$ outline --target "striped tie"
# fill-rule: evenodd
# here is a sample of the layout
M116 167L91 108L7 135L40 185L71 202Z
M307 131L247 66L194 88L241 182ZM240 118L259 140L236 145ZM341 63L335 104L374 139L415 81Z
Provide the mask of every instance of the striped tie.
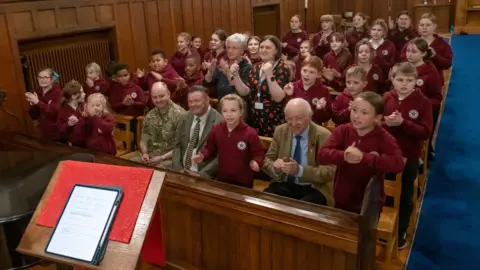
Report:
M199 137L200 129L200 118L197 117L193 133L191 137L187 148L185 160L184 169L189 170L191 170L190 169L192 165L192 161L193 149L195 149L197 145Z

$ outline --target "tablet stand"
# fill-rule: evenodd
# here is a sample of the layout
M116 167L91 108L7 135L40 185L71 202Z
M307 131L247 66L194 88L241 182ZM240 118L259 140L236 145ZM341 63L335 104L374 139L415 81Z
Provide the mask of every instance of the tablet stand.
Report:
M139 259L144 240L158 200L165 176L164 172L155 170L147 190L133 233L130 243L122 243L114 241L109 241L104 259L97 267L93 265L72 259L65 258L51 254L45 252L45 248L53 232L53 228L49 228L37 225L36 221L54 188L63 164L61 161L58 166L47 187L23 236L17 249L18 252L31 256L40 258L59 263L73 266L76 269L135 269Z

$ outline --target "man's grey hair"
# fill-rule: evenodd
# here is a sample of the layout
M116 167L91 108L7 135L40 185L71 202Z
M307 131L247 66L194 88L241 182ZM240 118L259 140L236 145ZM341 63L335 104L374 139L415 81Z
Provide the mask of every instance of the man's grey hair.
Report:
M226 43L231 42L233 42L240 45L243 49L247 48L247 39L244 34L238 33L236 33L231 35L226 39Z

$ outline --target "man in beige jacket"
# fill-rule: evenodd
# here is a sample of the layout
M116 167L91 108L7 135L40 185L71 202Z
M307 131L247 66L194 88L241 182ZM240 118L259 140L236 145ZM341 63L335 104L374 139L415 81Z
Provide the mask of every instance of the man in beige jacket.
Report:
M322 205L334 206L333 195L333 181L336 167L332 165L325 166L319 165L316 161L317 150L323 145L331 133L326 129L316 124L311 120L312 114L312 110L310 105L307 101L297 98L289 101L285 108L285 117L287 123L277 126L274 133L272 142L268 150L262 170L270 176L273 181L265 190L265 192Z

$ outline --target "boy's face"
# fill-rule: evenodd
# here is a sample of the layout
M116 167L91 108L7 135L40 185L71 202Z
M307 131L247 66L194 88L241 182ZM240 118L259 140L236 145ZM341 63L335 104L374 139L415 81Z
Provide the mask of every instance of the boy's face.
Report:
M116 76L116 82L117 80L120 84L124 85L128 84L128 83L130 79L130 74L128 70L125 69L117 71L115 78Z
M159 55L153 55L150 60L150 64L149 64L151 69L156 72L160 72L163 71L167 64L167 61L163 56Z
M352 96L355 96L361 93L366 86L367 85L367 81L363 81L359 76L347 76L346 79L346 87L349 91Z
M318 70L316 68L306 65L307 66L303 66L301 70L301 78L303 82L304 85L313 85L320 74Z
M187 58L185 61L185 74L189 77L193 76L197 73L200 68L200 67L197 62L193 59L191 58Z
M399 95L407 95L411 93L415 90L416 80L415 76L409 75L404 74L397 72L393 78L392 83L395 89Z

